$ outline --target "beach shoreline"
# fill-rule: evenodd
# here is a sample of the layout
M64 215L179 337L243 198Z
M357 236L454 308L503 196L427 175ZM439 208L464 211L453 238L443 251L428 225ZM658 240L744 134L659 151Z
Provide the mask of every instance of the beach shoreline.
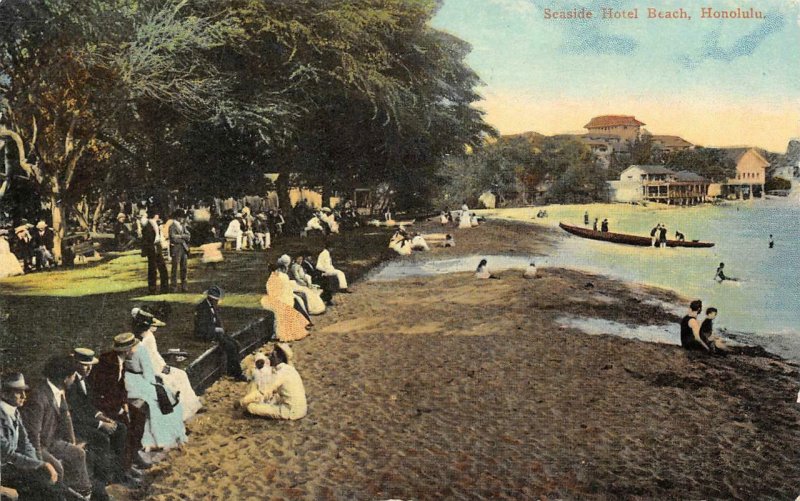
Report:
M542 270L540 279L524 280L518 270L499 271L499 280L478 281L468 272L409 278L389 282L363 280L353 284L353 294L337 298L337 306L316 320L313 335L292 345L309 398L309 416L297 422L273 422L245 417L235 405L245 386L224 378L205 392L206 411L189 423L190 443L148 474L148 487L129 495L129 499L535 499L539 498L600 499L627 497L735 498L794 497L800 470L796 457L799 443L795 368L774 358L741 356L721 358L689 354L680 348L605 335L595 336L559 326L556 318L566 314L606 319L632 325L674 323L680 318L662 306L682 301L672 292L554 267ZM515 223L493 222L469 230L447 229L458 242L454 249L437 248L412 260L510 252L521 256L545 253L553 235ZM434 223L409 228L418 231L442 231Z

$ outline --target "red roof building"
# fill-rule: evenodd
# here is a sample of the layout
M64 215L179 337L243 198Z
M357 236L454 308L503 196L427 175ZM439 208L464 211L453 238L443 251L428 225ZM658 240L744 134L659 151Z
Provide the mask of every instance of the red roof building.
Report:
M635 116L615 115L606 115L594 117L584 127L591 132L596 133L601 132L607 134L614 134L620 136L623 140L632 141L638 139L640 132L640 128L646 124L635 119Z

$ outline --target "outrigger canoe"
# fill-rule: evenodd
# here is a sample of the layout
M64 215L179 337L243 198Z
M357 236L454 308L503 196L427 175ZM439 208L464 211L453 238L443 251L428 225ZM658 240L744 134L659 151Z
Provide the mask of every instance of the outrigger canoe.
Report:
M595 240L628 245L643 246L648 247L652 244L651 237L618 233L597 231L590 229L559 223L560 227L567 232L580 237ZM690 241L667 240L667 247L707 248L712 247L716 244L710 242Z

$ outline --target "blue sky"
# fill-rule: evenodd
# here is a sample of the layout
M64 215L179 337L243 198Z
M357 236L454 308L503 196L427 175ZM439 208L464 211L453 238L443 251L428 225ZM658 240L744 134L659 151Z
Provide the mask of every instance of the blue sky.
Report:
M485 82L483 107L487 110L489 120L504 133L533 130L546 133L579 131L591 116L612 113L636 115L654 133L674 133L705 145L753 144L781 151L790 137L800 136L800 0L765 0L749 3L714 0L703 2L663 0L589 0L578 2L549 2L542 0L446 0L433 24L471 43L474 50L467 60ZM543 9L568 10L574 7L591 9L598 17L601 8L630 9L638 7L640 17L644 17L648 6L670 11L682 7L692 16L692 20L544 20ZM721 10L755 7L766 15L765 19L700 20L701 5Z

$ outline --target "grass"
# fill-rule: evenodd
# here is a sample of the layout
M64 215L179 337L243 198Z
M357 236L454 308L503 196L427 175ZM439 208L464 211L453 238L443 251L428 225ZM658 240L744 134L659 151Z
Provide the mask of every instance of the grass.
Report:
M30 380L37 378L45 361L54 354L69 354L74 347L83 346L102 352L109 349L114 335L130 330L130 310L135 306L145 305L162 312L162 319L168 324L156 333L161 352L171 348L180 348L190 352L189 359L178 365L185 366L212 344L194 339L193 333L193 306L202 300L204 291L212 285L219 285L226 293L221 306L221 313L227 331L234 332L261 315L260 299L263 294L267 276L267 266L284 253L294 256L297 252L306 249L314 256L320 251L323 241L319 234L307 238L289 237L274 239L272 249L265 251L225 252L225 260L214 269L201 263L198 254L189 259L189 293L147 296L146 261L136 252L109 254L104 261L74 269L37 273L0 280L0 343L3 371L22 370ZM350 281L358 280L370 269L391 255L387 247L389 228L361 228L331 237L333 263L346 273Z

